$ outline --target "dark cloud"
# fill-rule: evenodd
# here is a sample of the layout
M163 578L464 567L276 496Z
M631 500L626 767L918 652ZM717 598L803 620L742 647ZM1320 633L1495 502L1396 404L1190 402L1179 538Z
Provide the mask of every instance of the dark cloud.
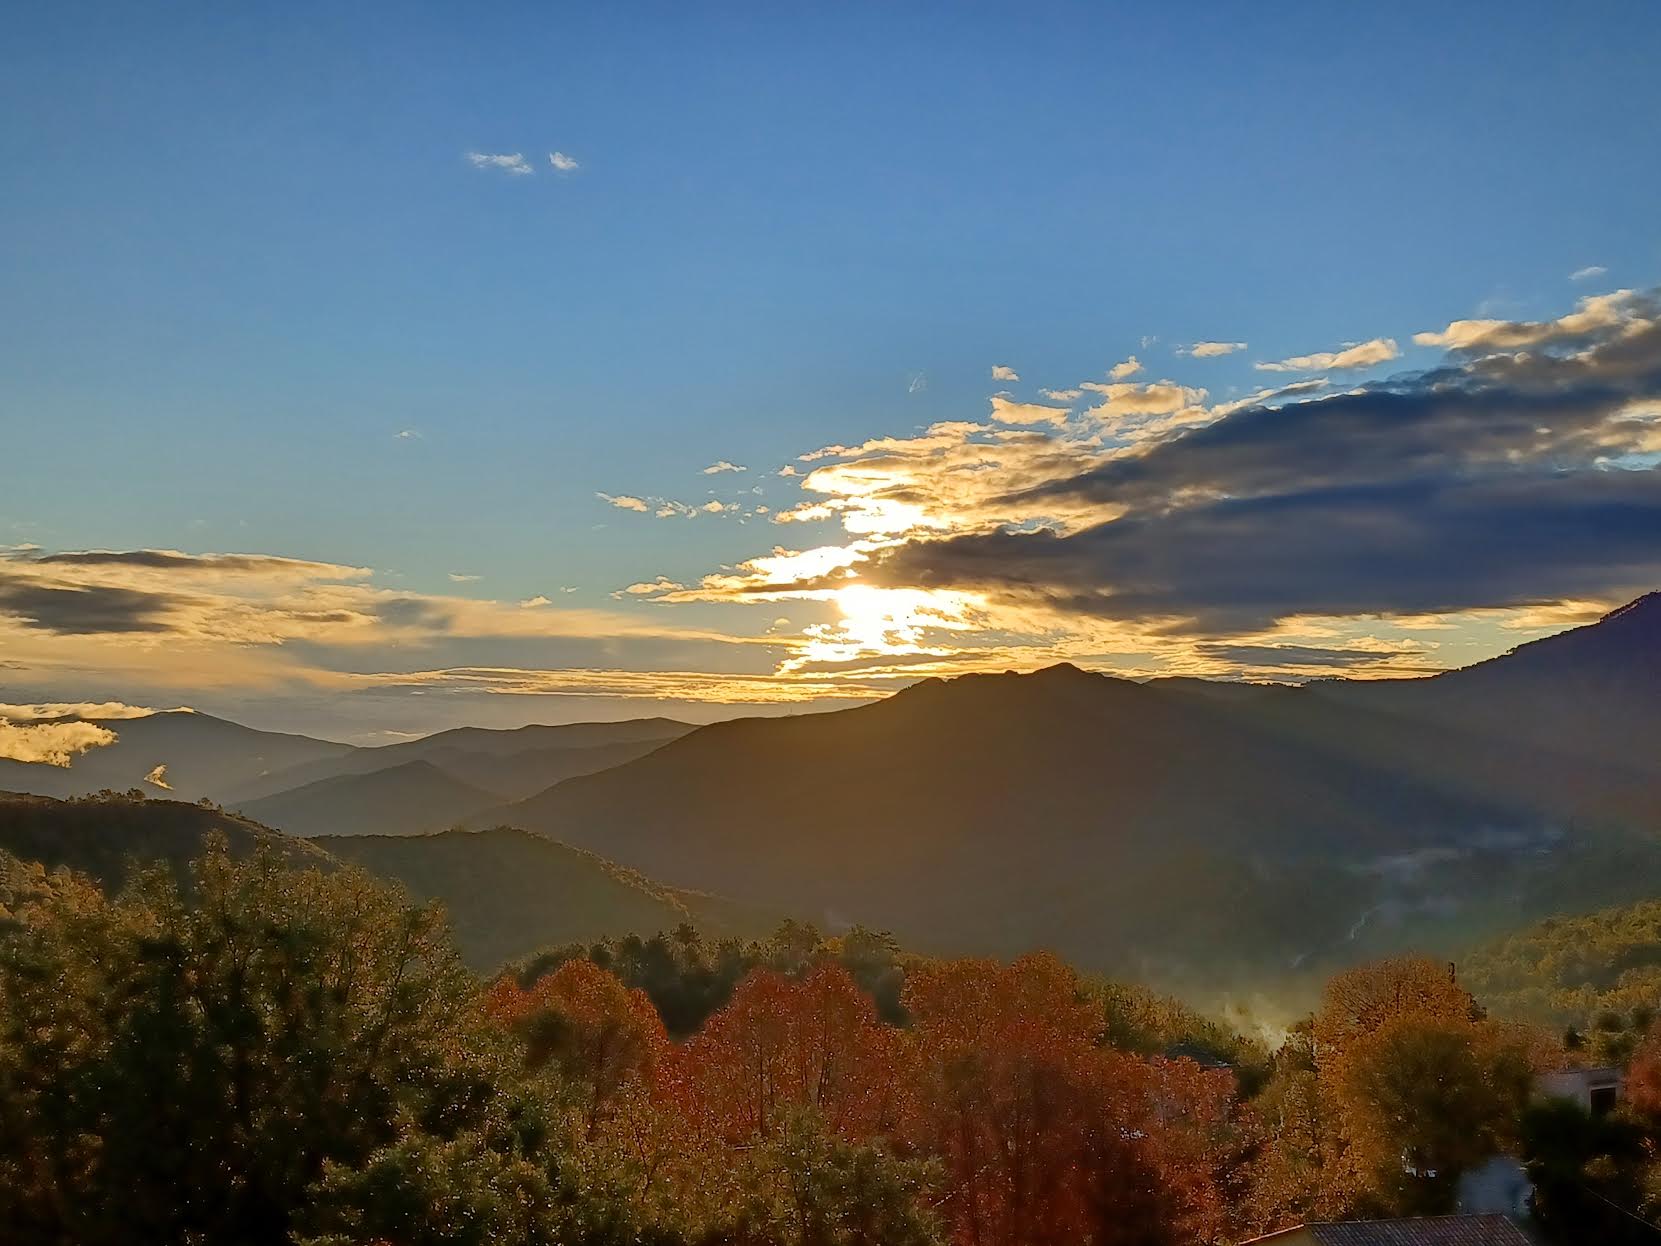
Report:
M1416 656L1412 654L1370 649L1346 649L1296 645L1267 645L1202 642L1195 646L1195 652L1202 656L1244 667L1274 669L1371 667L1395 659Z
M1601 337L1576 336L1573 353L1525 352L1491 356L1343 394L1277 408L1253 407L1138 453L1017 495L1125 508L1120 518L1069 534L1011 531L905 544L880 555L870 577L884 583L986 591L1071 612L1111 618L1185 620L1190 631L1215 633L1259 627L1293 614L1417 613L1617 596L1661 584L1661 475L1653 461L1661 441L1661 308L1648 296L1631 303L1646 315L1609 328Z
M168 617L175 601L169 596L126 588L103 586L61 586L22 580L0 582L0 612L15 616L28 627L64 635L161 632L171 629Z
M133 568L148 570L249 574L271 573L275 574L314 573L329 575L357 570L336 565L270 555L228 554L207 554L197 555L168 550L145 550L123 551L94 550L41 554L25 551L20 560L47 566Z
M1001 533L900 547L879 563L878 573L886 582L987 590L1073 612L1111 618L1183 618L1200 632L1245 631L1293 614L1422 613L1632 593L1661 583L1661 473L1613 470L1329 488L1259 498L1235 499L1119 519L1065 537L1047 533Z

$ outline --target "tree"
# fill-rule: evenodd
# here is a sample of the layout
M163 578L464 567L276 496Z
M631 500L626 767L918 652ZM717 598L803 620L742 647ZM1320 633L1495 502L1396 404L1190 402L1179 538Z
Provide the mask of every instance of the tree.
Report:
M488 1032L472 1024L474 991L435 912L407 907L390 891L358 874L286 870L269 850L236 864L217 842L196 865L188 903L167 878L152 872L114 901L77 881L6 861L1 872L9 923L0 940L0 1090L6 1127L0 1140L0 1219L15 1242L286 1242L292 1218L330 1162L353 1165L410 1130L468 1129L502 1070Z
M565 1079L583 1089L584 1128L592 1133L601 1115L624 1095L650 1078L667 1053L668 1041L660 1018L644 992L626 989L616 977L587 960L571 960L524 990L508 977L497 979L486 998L486 1011L493 1019L517 1032L525 1043L525 1063L533 1072L551 1064Z
M846 1142L810 1110L788 1109L776 1135L747 1155L743 1198L735 1222L725 1236L737 1246L941 1246L945 1241L942 1225L930 1206L931 1187L938 1175L936 1167L925 1161L899 1159L881 1142Z
M947 1174L944 1213L955 1242L1035 1246L1066 1242L1129 1246L1215 1240L1222 1231L1215 1180L1214 1127L1231 1112L1233 1084L1229 1074L1203 1071L1191 1062L1151 1062L1099 1045L1104 1020L1069 970L1052 956L1035 954L1006 965L973 959L929 965L910 975L904 1001L916 1027L922 1105L919 1142L942 1159Z
M1450 1211L1459 1174L1515 1142L1516 1124L1533 1080L1529 1052L1517 1033L1489 1022L1446 967L1424 958L1399 958L1347 971L1329 980L1313 1028L1318 1093L1324 1100L1324 1118L1336 1136L1323 1140L1324 1170L1354 1201L1398 1213Z
M909 1080L901 1069L909 1048L904 1034L880 1022L873 1001L858 988L847 971L834 964L821 964L798 982L770 970L755 970L740 985L730 1001L685 1048L686 1074L715 1129L734 1143L777 1134L792 1108L810 1108L839 1137L856 1139L895 1129L906 1108L904 1090Z

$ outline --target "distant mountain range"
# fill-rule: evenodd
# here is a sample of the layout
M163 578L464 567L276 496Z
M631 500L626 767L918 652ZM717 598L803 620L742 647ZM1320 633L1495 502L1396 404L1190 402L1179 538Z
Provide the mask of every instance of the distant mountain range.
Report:
M274 772L318 762L338 761L358 751L349 745L301 736L260 731L209 715L180 710L136 718L98 721L118 735L115 743L87 751L66 768L0 759L0 790L63 797L88 794L107 789L122 791L141 788L157 795L175 794L188 800L229 794ZM159 777L166 787L158 786L151 776Z
M301 836L414 835L447 829L459 819L494 804L498 798L426 760L414 760L366 773L351 773L321 779L267 797L238 803L238 810L253 820Z
M195 714L116 722L120 743L82 756L70 770L0 763L0 786L77 790L136 787L157 763L180 795L211 795L263 822L301 834L373 835L360 849L330 838L331 853L377 855L375 867L430 895L447 875L474 877L468 910L490 955L523 942L522 931L493 942L490 895L517 896L553 850L525 837L423 836L452 824L520 827L650 877L659 897L702 891L730 897L738 912L784 912L835 928L854 922L889 930L920 951L1009 953L1046 945L1085 965L1196 993L1215 982L1261 984L1412 945L1450 952L1538 917L1661 896L1661 594L1651 594L1591 625L1522 646L1500 658L1419 681L1319 681L1300 687L1163 679L1139 683L1057 666L1039 672L925 680L880 703L826 714L734 720L696 729L662 719L499 732L465 729L374 750L259 732Z
M114 744L88 751L67 768L0 760L0 790L64 797L137 789L158 797L207 798L262 822L298 834L411 834L448 827L461 817L527 797L570 777L591 773L632 760L693 729L692 725L661 718L496 730L468 726L389 746L359 747L300 736L263 732L205 714L175 710L139 718L102 721L118 735Z
M1313 966L1407 945L1452 946L1533 916L1661 893L1661 595L1650 595L1589 627L1522 646L1505 657L1427 680L1254 687L1168 679L1139 684L1060 666L1037 672L924 681L878 704L817 716L713 724L633 762L564 783L490 816L599 852L673 885L708 888L826 921L886 926L918 948L1006 952L1046 944L1091 967L1128 969L1149 980L1239 979L1246 968Z

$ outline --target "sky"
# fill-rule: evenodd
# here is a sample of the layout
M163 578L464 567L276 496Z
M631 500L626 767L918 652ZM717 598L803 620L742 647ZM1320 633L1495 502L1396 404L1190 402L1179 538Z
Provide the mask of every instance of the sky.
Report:
M1269 679L1419 675L1487 657L1661 587L1661 160L1661 20L1638 3L1371 6L1120 4L30 6L9 18L0 101L0 717L35 717L91 703L204 709L256 725L374 743L468 722L497 726L667 713L691 720L833 708L888 694L920 676L1074 663L1115 673Z

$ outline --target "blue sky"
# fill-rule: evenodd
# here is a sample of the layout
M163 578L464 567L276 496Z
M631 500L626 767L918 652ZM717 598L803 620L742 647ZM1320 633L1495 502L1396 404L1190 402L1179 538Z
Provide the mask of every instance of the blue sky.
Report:
M414 593L668 615L669 604L611 594L660 575L683 585L768 550L842 539L835 522L781 532L767 517L802 500L777 468L812 450L984 417L991 392L1035 402L1137 355L1142 379L1205 388L1212 407L1289 377L1253 365L1381 338L1400 343L1398 358L1349 382L1435 366L1444 352L1411 339L1465 317L1546 322L1588 295L1654 286L1661 271L1661 163L1653 159L1661 99L1661 23L1651 5L1563 6L923 5L345 6L36 6L11 16L0 94L0 447L0 546L257 553L372 569L376 586ZM96 694L100 669L83 632L74 659L46 657L16 684L39 694L54 663L81 697ZM609 506L598 493L745 508L673 522ZM491 635L467 647L469 662L558 666ZM761 635L725 605L688 601L675 617ZM1239 352L1199 360L1173 352L1196 341L1248 342ZM123 660L107 696L155 695ZM357 673L423 668L359 648ZM616 660L674 669L696 659L680 650ZM530 174L470 162L467 153L524 156ZM701 666L770 668L776 656L726 654ZM704 476L721 459L750 470ZM537 703L522 717L568 716Z

